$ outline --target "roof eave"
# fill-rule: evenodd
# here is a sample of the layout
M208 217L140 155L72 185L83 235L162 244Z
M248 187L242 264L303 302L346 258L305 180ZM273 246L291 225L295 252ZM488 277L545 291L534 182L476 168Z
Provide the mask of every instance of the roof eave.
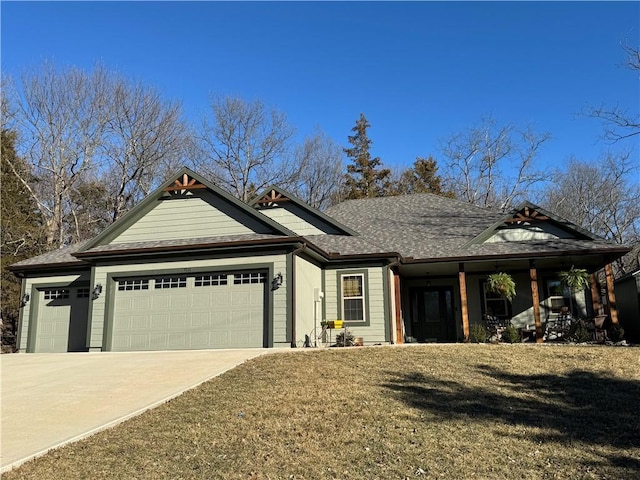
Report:
M429 258L421 258L403 257L402 263L407 264L432 263L441 263L456 262L460 263L482 261L494 261L498 258L503 259L525 259L546 258L559 257L571 255L606 255L615 259L619 258L632 250L627 247L613 247L609 248L600 248L573 250L563 250L539 252L531 252L506 254L466 255Z

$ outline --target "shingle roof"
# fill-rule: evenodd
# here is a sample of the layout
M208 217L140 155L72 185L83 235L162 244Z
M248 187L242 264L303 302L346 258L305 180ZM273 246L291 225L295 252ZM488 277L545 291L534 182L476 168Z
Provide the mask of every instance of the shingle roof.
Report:
M620 252L624 247L599 239L554 239L520 242L516 241L493 243L471 242L477 237L505 218L505 214L476 207L460 201L429 194L410 195L345 201L327 210L326 214L358 233L358 236L340 235L310 235L303 238L330 256L339 255L389 255L395 252L408 260L431 260L468 257L485 257L516 255L598 251ZM242 244L296 241L299 237L268 234L250 234L229 236L141 242L104 245L98 245L80 254L88 256L128 251L154 250L188 248L210 248ZM87 242L47 253L12 265L17 270L30 267L69 264L88 265L83 261L74 256Z
M86 262L73 256L86 242L81 242L76 244L75 244L51 251L41 255L23 260L12 265L11 264L11 269L18 267L25 267L64 264L77 264L81 266L86 264Z
M396 251L405 258L426 259L456 258L470 256L479 257L548 252L565 252L570 250L619 249L621 247L602 240L553 239L530 242L509 242L485 244L469 244L472 240L505 218L505 213L479 208L464 202L430 194L416 194L402 196L349 200L328 209L327 214L360 233L362 241L381 252ZM337 249L341 244L346 252L351 250L349 245L336 239Z
M89 256L98 255L101 253L118 252L130 250L157 249L169 249L183 247L193 247L197 246L210 247L223 246L231 244L246 243L277 240L291 240L291 237L279 235L267 234L244 234L240 235L233 235L209 237L152 241L121 243L102 245L97 246L82 252L81 256Z

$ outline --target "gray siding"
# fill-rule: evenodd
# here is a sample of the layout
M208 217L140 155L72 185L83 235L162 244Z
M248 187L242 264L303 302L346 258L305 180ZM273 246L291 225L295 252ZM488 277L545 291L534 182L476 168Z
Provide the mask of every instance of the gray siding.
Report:
M317 325L317 330L320 331L320 323L322 320L322 302L315 302L315 290L322 291L322 270L311 262L299 257L295 257L296 267L296 340L297 346L303 346L305 335L309 335L313 346L315 332L314 325Z
M385 324L388 320L385 315L385 308L384 301L385 297L383 276L385 271L384 267L370 267L366 268L328 269L325 273L325 320L334 320L339 319L339 304L341 300L337 283L340 273L359 272L363 270L367 271L368 282L365 286L365 294L367 298L369 308L368 313L369 326L348 325L348 329L357 337L363 337L365 344L382 343L387 342Z
M185 198L159 200L154 208L115 238L111 243L116 244L154 240L171 240L223 236L256 233L272 233L270 229L245 213L208 191L202 191L195 195Z

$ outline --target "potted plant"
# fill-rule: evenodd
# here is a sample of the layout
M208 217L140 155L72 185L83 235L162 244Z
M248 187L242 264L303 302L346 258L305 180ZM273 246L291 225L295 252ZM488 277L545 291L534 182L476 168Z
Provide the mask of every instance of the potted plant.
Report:
M489 275L487 279L487 290L490 292L505 298L510 302L516 295L516 285L512 277L508 273L500 272Z
M562 285L570 291L570 311L573 312L573 297L576 292L584 290L589 286L589 274L586 269L580 269L573 266L568 270L559 272L558 277Z

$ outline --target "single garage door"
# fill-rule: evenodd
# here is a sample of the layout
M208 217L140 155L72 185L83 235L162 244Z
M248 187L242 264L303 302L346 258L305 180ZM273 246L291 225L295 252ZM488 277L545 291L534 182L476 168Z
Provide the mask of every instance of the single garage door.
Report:
M266 271L246 272L230 272L117 279L111 343L110 350L117 351L263 347L265 343L266 318L265 307Z
M60 288L46 288L38 291L38 299L37 318L35 324L35 344L32 351L39 352L65 352L86 351L87 322L90 290L86 287L64 287Z

